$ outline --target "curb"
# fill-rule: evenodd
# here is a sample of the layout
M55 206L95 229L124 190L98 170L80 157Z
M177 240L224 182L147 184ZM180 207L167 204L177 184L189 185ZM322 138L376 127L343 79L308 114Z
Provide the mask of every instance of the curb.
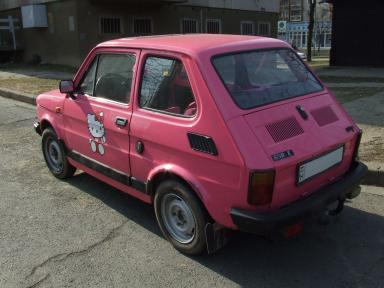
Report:
M362 184L369 185L384 187L384 171L380 169L382 168L380 167L369 167L369 163L368 166L368 172L364 180L363 180ZM18 92L13 91L8 89L0 88L0 96L7 98L9 98L22 102L34 105L36 105L36 96L29 94Z
M0 96L7 98L13 99L18 101L34 105L36 105L36 96L29 94L20 92L16 92L8 89L2 88L0 88Z
M371 185L382 187L384 187L384 171L379 168L381 167L374 169L373 167L369 167L369 164L368 167L368 172L364 180L363 180L362 184Z

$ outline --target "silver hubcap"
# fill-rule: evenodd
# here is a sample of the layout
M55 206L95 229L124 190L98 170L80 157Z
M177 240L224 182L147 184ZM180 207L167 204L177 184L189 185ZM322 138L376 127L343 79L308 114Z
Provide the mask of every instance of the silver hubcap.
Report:
M178 196L174 194L167 194L162 198L161 205L161 216L164 224L167 230L172 237L179 242L183 244L187 244L193 241L195 235L196 221L191 209L188 205L183 199Z
M51 139L47 143L46 147L46 151L47 159L51 168L56 172L60 172L62 170L63 164L63 156L59 145L55 140Z

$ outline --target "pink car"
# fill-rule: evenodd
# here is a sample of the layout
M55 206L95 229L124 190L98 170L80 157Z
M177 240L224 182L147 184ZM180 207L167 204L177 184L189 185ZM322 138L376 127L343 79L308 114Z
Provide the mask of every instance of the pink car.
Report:
M240 230L273 237L277 235L292 236L298 233L310 218L319 217L324 221L341 211L346 198L354 198L360 193L359 185L367 170L366 166L357 160L361 131L330 92L306 66L287 43L275 39L247 36L205 34L158 36L121 39L102 43L91 51L73 80L60 81L60 89L39 95L37 99L37 111L39 122L35 123L35 129L42 137L42 149L48 167L54 176L61 179L70 177L79 169L143 201L154 205L157 221L164 235L176 249L188 254L198 254L204 251L212 252L224 245L230 230Z

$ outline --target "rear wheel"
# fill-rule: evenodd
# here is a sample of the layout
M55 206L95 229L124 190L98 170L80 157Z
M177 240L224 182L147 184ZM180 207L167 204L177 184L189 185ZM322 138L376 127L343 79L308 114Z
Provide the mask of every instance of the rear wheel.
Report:
M156 191L154 202L156 218L164 236L168 239L175 248L185 254L194 255L200 254L206 250L206 244L205 227L208 222L209 218L203 206L190 188L180 181L174 180L167 180L159 185Z
M66 154L63 146L58 139L55 132L50 128L44 130L42 137L42 148L44 157L47 165L51 173L56 177L60 179L64 179L73 176L76 170L76 168L69 163L66 157Z

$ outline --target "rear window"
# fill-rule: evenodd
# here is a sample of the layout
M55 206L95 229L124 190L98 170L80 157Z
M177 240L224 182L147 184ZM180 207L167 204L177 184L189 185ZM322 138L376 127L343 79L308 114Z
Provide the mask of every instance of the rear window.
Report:
M212 62L216 70L236 104L242 109L249 109L279 101L311 93L322 91L323 87L313 75L306 67L294 52L288 49L275 49L273 50L263 50L242 52L234 54L222 55L214 57Z

